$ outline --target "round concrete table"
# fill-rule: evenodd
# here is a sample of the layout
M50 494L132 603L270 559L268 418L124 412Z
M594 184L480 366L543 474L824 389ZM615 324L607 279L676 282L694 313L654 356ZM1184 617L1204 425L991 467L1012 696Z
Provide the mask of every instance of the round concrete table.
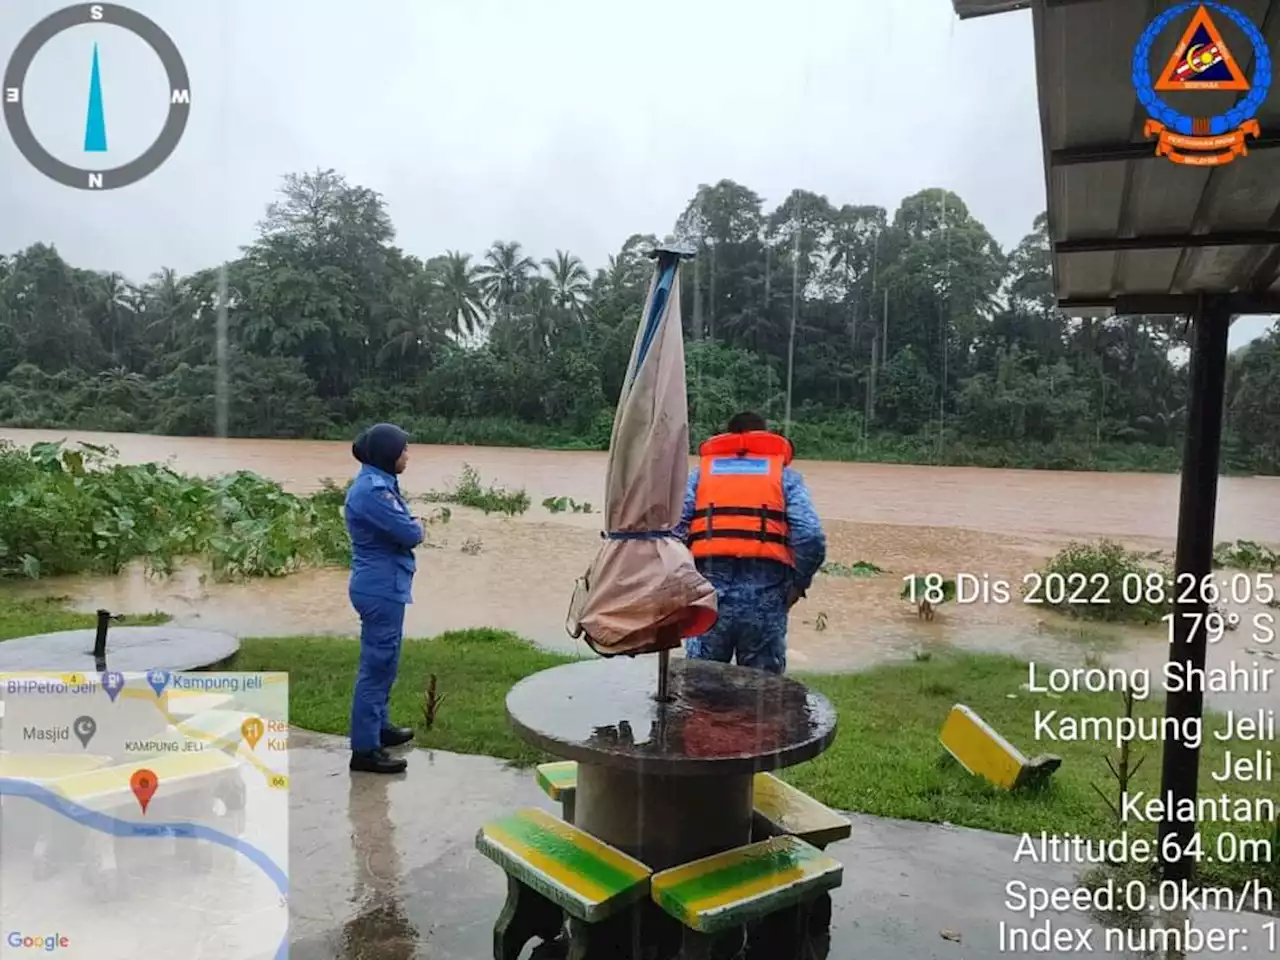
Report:
M751 842L754 774L803 762L821 754L835 738L836 714L828 700L795 681L756 670L698 660L673 660L670 665L669 703L656 701L657 663L655 656L585 661L547 670L519 682L507 696L507 712L516 731L526 740L554 755L578 761L575 825L659 871Z
M108 632L105 658L107 670L129 673L151 670L191 671L219 664L231 657L240 647L237 637L218 632L161 625L112 627ZM93 672L97 670L94 655L95 629L81 629L18 638L0 643L0 672L58 671L63 672Z

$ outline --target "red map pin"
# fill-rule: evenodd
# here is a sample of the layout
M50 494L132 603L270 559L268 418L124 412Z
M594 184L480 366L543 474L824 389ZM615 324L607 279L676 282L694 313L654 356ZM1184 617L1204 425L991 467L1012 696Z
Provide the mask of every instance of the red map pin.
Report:
M139 769L131 775L130 786L138 801L144 816L149 803L158 788L158 778L150 769Z

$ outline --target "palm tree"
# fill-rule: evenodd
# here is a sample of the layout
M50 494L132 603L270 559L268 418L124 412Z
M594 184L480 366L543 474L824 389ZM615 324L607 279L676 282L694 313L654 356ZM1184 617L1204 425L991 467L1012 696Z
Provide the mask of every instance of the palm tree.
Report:
M456 337L473 337L483 328L485 321L483 302L483 292L478 281L479 270L470 263L470 255L448 250L438 266L437 281L441 296L441 306Z
M144 312L147 316L146 329L149 339L159 344L163 350L177 345L183 325L190 319L192 308L185 283L172 268L165 267L153 275L143 289L145 301Z
M107 348L113 365L124 366L124 360L120 355L121 337L128 334L129 320L125 318L134 314L136 310L136 295L134 289L120 273L113 272L96 277L94 295L101 309L101 324L108 341L102 345Z
M426 274L420 274L400 284L391 292L389 306L391 315L386 326L386 340L377 354L378 363L385 362L390 358L401 368L410 355L428 360L434 357L450 331L450 323L441 308L444 291L435 279Z
M543 265L549 272L554 301L557 307L566 315L578 320L582 319L590 288L590 275L579 258L565 251L557 250L554 258L544 259Z
M497 307L503 318L509 318L516 298L525 288L531 275L538 267L533 259L524 255L521 244L515 241L510 242L496 241L485 254L484 263L477 271L481 289L490 305Z

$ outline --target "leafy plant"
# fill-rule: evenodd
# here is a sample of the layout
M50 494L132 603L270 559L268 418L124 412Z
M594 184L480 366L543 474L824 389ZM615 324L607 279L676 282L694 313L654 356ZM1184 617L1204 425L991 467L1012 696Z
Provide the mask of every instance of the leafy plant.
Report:
M572 498L565 496L552 496L544 499L541 504L552 513L560 513L568 511L575 513L590 514L593 506L588 502L579 503Z
M1121 744L1115 756L1104 754L1103 759L1116 785L1116 795L1115 800L1095 783L1090 783L1094 790L1107 806L1118 823L1123 823L1124 818L1122 809L1131 784L1145 761L1145 755L1133 759L1130 740L1126 739ZM1124 709L1123 717L1131 723L1134 715L1135 691L1131 687L1120 693Z
M464 464L460 476L453 489L444 491L430 491L420 498L426 502L441 503L450 503L482 510L486 515L490 513L501 513L511 516L525 513L530 505L530 498L524 487L514 491L492 484L487 488L483 487L479 474L470 464Z
M1090 620L1156 622L1168 611L1170 590L1147 590L1146 585L1148 575L1170 576L1170 571L1166 564L1151 554L1128 550L1122 545L1105 539L1095 543L1070 542L1039 571L1041 583L1028 583L1023 590L1036 590L1035 596L1048 608L1073 617ZM1130 599L1125 599L1126 588Z
M956 580L944 579L939 582L936 574L913 574L906 578L904 587L900 595L901 598L915 602L926 600L936 606L941 603L949 602L955 599L957 589ZM935 591L940 588L941 592L941 599L935 599Z
M1233 542L1222 542L1215 547L1213 558L1214 567L1227 568L1244 571L1268 571L1273 572L1280 568L1280 554L1265 545L1249 540L1237 540Z
M824 563L819 569L820 573L833 576L862 578L875 576L885 573L884 569L868 561L857 561L849 565L837 562Z
M69 448L61 442L35 444L28 452L0 442L0 578L34 578L80 572L115 573L134 560L144 560L150 572L169 574L183 557L207 558L216 579L285 575L306 566L350 563L350 546L340 508L345 490L327 482L318 493L306 498L285 492L278 484L246 471L210 479L192 478L155 463L128 465L117 463L115 450L83 443Z

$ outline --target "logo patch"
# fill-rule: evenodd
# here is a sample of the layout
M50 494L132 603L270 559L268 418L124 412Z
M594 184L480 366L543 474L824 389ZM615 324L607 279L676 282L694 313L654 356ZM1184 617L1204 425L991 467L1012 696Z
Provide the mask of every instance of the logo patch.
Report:
M769 471L769 460L762 458L727 457L725 458L714 458L711 463L711 473L715 475L766 475Z

